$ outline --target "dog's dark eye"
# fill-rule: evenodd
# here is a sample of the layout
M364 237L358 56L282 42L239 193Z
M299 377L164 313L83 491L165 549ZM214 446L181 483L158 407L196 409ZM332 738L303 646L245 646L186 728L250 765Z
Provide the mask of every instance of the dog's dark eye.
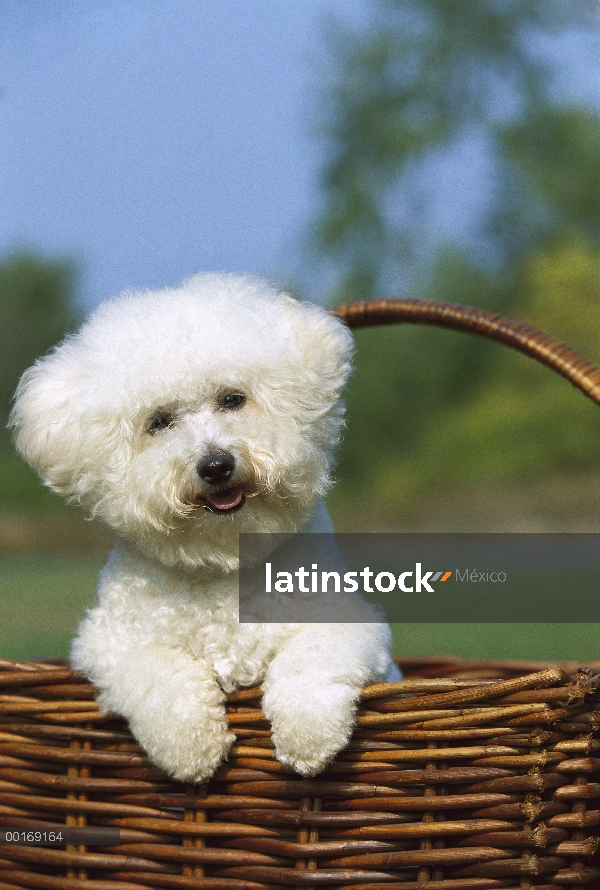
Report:
M161 411L151 417L147 427L147 432L152 435L153 435L174 425L175 418L171 412L166 411Z
M242 407L246 400L246 398L243 394L235 393L228 393L220 397L219 405L222 409L229 410L234 410Z

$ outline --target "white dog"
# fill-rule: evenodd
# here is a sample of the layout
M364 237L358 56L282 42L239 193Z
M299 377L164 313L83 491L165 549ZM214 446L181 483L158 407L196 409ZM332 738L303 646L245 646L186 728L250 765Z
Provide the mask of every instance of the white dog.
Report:
M99 605L89 612L73 645L72 662L97 686L100 707L125 717L151 759L178 780L199 781L208 778L224 759L234 738L227 725L223 693L240 686L263 684L263 710L270 722L278 760L304 775L318 774L348 741L362 686L394 675L389 653L390 635L386 624L239 624L238 619L238 533L247 532L332 531L321 499L330 485L331 452L339 437L343 415L340 394L350 369L351 336L341 322L316 305L300 303L252 278L207 273L188 280L179 289L125 294L100 306L80 331L26 371L19 385L11 420L19 450L48 486L108 524L119 536L99 580Z

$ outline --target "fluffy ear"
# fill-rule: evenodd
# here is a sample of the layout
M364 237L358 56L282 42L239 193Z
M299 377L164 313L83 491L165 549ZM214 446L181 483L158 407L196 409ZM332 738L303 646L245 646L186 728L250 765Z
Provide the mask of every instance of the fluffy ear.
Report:
M282 296L283 308L292 323L295 338L302 353L302 360L307 371L317 379L320 391L326 391L330 394L332 405L339 399L344 386L351 371L351 363L354 345L350 331L340 319L321 307L311 303L298 301L288 296Z
M39 475L44 483L59 494L74 496L77 476L81 474L81 462L82 444L79 440L81 433L81 413L86 409L81 399L81 383L75 362L71 361L71 345L67 342L52 353L40 359L23 374L17 388L9 423L13 431L17 450Z

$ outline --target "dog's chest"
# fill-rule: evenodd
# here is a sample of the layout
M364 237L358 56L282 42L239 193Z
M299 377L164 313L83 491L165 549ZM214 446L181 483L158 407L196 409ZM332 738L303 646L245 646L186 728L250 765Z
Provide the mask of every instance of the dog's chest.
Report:
M186 634L186 644L195 657L205 659L211 665L220 684L226 692L240 686L247 686L261 683L269 664L281 643L283 628L279 625L251 624L240 624L238 618L238 601L237 574L221 585L217 595L210 598L208 602L195 596L193 591L185 607L190 620L189 626L191 633Z
M238 618L238 573L202 577L172 572L158 566L150 568L130 556L122 557L108 562L100 586L100 607L113 628L124 625L141 638L139 643L174 646L207 663L224 691L230 691L239 686L249 686L261 683L271 660L294 628L275 624L240 624Z

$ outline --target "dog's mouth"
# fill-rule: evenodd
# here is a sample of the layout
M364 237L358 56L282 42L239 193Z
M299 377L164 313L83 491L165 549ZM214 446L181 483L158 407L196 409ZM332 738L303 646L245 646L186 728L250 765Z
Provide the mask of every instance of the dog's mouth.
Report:
M220 513L224 513L236 511L243 506L245 499L245 494L243 486L236 486L230 488L217 491L204 496L200 500L200 504L211 512Z

